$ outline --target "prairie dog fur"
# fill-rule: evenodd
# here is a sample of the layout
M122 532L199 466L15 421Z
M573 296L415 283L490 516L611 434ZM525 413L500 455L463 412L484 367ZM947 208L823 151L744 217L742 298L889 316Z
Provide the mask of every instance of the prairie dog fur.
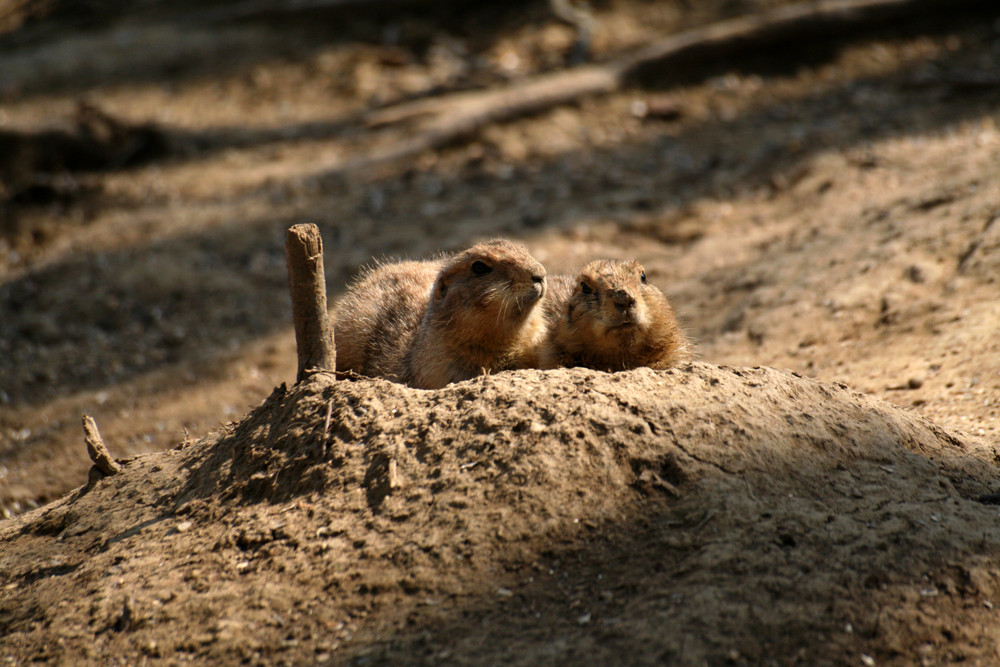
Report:
M415 387L433 389L482 374L517 368L538 367L546 332L545 314L539 306L546 292L546 271L522 245L504 240L493 240L476 245L460 253L435 260L378 264L363 273L334 308L337 369L386 378Z

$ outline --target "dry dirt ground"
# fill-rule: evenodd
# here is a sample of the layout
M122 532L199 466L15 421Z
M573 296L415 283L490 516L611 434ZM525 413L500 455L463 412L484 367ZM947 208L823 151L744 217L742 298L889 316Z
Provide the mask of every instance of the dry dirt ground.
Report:
M123 17L108 3L32 21L0 38L0 508L10 519L0 524L0 657L13 661L419 662L762 664L996 664L1000 659L1000 519L995 506L975 500L1000 490L1000 298L1000 9L927 17L827 40L646 73L626 89L485 130L444 150L373 168L348 168L359 158L406 135L407 128L367 129L365 112L399 100L499 84L563 67L574 36L539 3L433 9L301 10L226 18L195 4L152 2ZM552 272L569 271L595 257L636 257L673 301L698 346L700 363L664 373L520 372L423 393L379 382L333 382L326 375L283 393L272 388L294 379L295 354L283 253L284 231L298 222L316 222L324 235L331 297L371 257L428 254L496 234L521 239ZM608 58L671 32L780 2L622 2L597 3L594 59ZM70 128L81 100L132 126L154 123L152 134L130 134L99 170L54 158L45 130ZM78 420L91 413L126 472L81 491L89 465Z

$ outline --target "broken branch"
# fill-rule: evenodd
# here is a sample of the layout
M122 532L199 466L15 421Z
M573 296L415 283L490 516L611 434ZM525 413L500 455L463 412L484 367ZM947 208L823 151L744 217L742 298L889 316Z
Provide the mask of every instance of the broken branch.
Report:
M82 421L86 445L89 456L97 470L105 476L117 474L121 469L120 465L112 458L99 432L95 421L90 415L83 414Z

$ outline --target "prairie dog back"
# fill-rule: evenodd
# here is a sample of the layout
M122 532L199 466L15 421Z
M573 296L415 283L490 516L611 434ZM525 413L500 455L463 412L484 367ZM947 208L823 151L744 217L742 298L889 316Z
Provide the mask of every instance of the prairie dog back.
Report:
M352 371L364 375L382 377L403 383L404 359L425 312L432 286L443 265L444 260L428 260L376 264L363 270L333 309L334 331L337 354L336 365L338 371Z

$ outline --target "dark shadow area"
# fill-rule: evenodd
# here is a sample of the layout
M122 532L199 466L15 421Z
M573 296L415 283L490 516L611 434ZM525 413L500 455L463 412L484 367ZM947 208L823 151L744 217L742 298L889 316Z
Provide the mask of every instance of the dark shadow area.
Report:
M834 59L844 48L873 41L890 41L910 39L921 36L939 37L979 27L985 27L1000 16L1000 12L992 2L971 0L946 9L941 3L930 2L901 18L892 7L880 18L876 13L869 22L858 25L844 26L832 24L825 30L818 30L806 40L792 30L764 45L749 44L741 40L731 40L729 48L722 48L717 44L709 44L703 49L691 49L684 60L672 64L668 71L654 63L638 69L634 76L636 84L651 89L691 85L719 75L720 71L767 76L793 75L803 69L819 66Z
M296 421L290 429L281 429L271 417L278 414L288 418L297 406L297 399L284 384L274 390L262 404L228 432L214 447L204 449L202 457L190 462L191 476L174 496L169 509L171 513L188 503L220 495L226 503L242 506L264 503L275 505L316 493L323 493L328 483L328 469L338 467L343 463L338 456L327 451L323 420L311 425ZM298 440L307 442L304 447L285 447L289 431L295 431Z
M596 526L553 539L552 546L505 562L493 588L477 596L445 600L438 606L415 604L393 629L357 643L336 659L339 664L363 665L426 661L454 664L713 665L805 664L816 665L855 665L864 654L883 664L909 664L917 654L948 660L968 649L952 649L953 641L989 642L996 621L981 600L994 598L1000 590L981 574L997 564L1000 536L987 511L963 500L937 516L941 532L929 540L924 532L890 527L920 521L918 513L901 509L907 502L883 501L881 509L841 499L798 496L805 512L788 508L788 500L759 491L753 499L742 497L736 483L728 500L687 495L696 489L684 487L679 501L642 500L626 522ZM976 545L944 546L944 536L967 529L971 514L985 522ZM803 470L803 476L824 484L823 471ZM733 509L748 501L754 508L735 517ZM850 536L831 534L831 526L848 529ZM915 596L922 601L919 607L902 602ZM769 482L755 478L752 484L761 490Z
M231 149L261 147L280 142L328 139L357 126L360 117L324 122L308 122L278 128L257 130L235 127L196 132L169 129L153 123L132 124L121 120L90 104L81 103L69 128L30 132L0 131L0 237L17 246L25 244L42 245L58 234L58 229L47 229L30 221L32 215L47 209L76 210L87 220L100 209L123 203L107 201L100 179L100 174L123 171L150 165L168 166Z
M65 392L114 384L149 370L186 361L209 364L218 353L291 323L282 242L286 228L302 219L277 219L231 223L205 233L157 242L150 246L92 256L81 255L3 285L0 289L0 307L6 315L0 325L4 361L3 389L14 403L48 400Z
M19 236L30 235L35 243L43 240L39 235L22 229L19 220L24 209L55 205L66 208L78 202L82 206L92 204L102 189L98 181L80 174L125 169L154 162L168 156L172 150L166 134L151 123L135 125L123 122L93 105L80 102L77 107L73 122L68 128L23 132L0 129L0 238L17 241Z
M530 22L556 22L544 1L526 0L511 3L445 2L413 0L391 0L387 2L287 2L263 3L252 0L235 0L214 3L186 2L152 2L135 9L134 3L88 3L64 1L67 11L57 11L18 30L0 35L0 65L22 59L44 63L35 76L0 74L0 98L39 94L84 94L91 89L113 85L135 85L222 78L251 70L255 65L290 59L307 59L321 49L340 44L355 43L384 47L391 58L425 60L431 45L442 35L474 35L468 46L473 52L487 48L492 42ZM106 42L110 33L121 46L123 61L115 63L85 47L89 41ZM100 65L82 68L45 56L45 49L58 44L83 62L92 60Z

